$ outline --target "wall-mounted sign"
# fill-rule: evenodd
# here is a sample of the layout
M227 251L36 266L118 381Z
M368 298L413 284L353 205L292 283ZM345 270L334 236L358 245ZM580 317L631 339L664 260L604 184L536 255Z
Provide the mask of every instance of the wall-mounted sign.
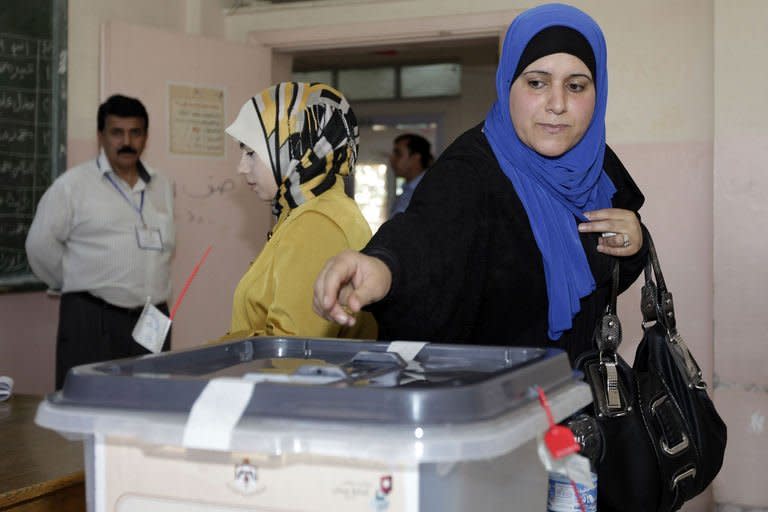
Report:
M169 119L170 123L169 138L169 150L171 154L210 157L225 157L224 130L224 90L213 88L173 84L169 84Z

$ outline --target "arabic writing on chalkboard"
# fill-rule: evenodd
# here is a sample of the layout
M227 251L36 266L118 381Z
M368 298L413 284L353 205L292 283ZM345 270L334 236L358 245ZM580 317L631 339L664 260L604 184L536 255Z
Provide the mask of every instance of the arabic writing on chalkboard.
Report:
M53 59L52 54L52 44L50 40L0 33L0 274L6 275L28 271L24 250L24 243L38 200L52 181L51 152L52 123L51 116Z
M55 177L64 171L66 163L66 124L67 24L68 0L2 0L2 14L0 18L0 292L42 288L43 284L34 277L27 261L24 245L38 202Z

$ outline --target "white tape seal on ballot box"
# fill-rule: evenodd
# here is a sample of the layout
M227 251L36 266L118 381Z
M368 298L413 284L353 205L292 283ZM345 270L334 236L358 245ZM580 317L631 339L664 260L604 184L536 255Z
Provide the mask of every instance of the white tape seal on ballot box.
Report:
M183 447L226 451L230 449L232 433L243 414L252 396L254 383L242 379L228 378L218 378L210 381L203 390L193 405L186 423L182 443Z

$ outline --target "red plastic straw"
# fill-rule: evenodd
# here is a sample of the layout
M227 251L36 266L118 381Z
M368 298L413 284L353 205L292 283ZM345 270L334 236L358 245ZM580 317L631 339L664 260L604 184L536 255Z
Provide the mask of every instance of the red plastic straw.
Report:
M183 288L181 292L174 305L170 314L170 318L172 321L179 307L184 297L187 292L192 281L198 272L200 268L205 261L208 255L212 248L210 244L200 260L196 265L187 279Z
M577 484L576 484L574 480L569 478L569 480L580 509L582 512L586 512L586 507L578 490Z
M540 403L546 414L550 428L554 426L555 424L554 420L549 403L544 392L543 388L539 386L535 386L537 391Z

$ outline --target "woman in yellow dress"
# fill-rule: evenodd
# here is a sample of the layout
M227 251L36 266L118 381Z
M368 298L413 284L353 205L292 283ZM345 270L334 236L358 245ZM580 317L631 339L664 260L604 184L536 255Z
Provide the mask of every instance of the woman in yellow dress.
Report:
M253 335L319 337L335 337L375 339L377 334L375 321L369 313L358 313L359 322L350 328L321 318L312 311L313 283L326 260L344 249L361 249L371 237L371 231L355 202L345 194L342 177L352 173L357 156L359 136L356 118L346 99L339 91L320 83L283 82L269 87L247 101L236 119L225 131L239 142L243 152L238 171L261 199L271 202L277 221L264 248L240 281L234 293L231 327L227 338Z

